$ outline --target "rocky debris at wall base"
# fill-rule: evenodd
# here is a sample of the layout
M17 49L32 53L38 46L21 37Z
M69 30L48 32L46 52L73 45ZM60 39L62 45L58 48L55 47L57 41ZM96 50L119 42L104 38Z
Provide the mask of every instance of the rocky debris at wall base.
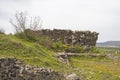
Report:
M0 80L61 80L62 76L55 71L55 70L48 68L35 67L27 65L25 65L20 61L15 58L1 58L0 61Z
M75 73L71 73L73 74L65 75L66 80L81 80L79 76L78 77Z

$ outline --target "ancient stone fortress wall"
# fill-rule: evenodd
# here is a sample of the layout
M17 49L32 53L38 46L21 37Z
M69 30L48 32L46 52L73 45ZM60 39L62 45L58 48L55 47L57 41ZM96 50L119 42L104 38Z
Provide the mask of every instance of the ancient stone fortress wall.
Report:
M61 80L61 76L55 71L54 70L49 68L46 68L42 67L44 68L29 66L30 65L25 65L20 61L14 58L0 58L0 80Z
M62 39L62 42L65 44L74 45L78 44L76 45L85 46L95 46L96 44L96 42L98 38L98 33L97 32L85 31L78 31L64 30L57 29L51 30L45 29L47 30L41 30L41 34L42 36L46 36L50 38L52 41L56 41L60 39Z

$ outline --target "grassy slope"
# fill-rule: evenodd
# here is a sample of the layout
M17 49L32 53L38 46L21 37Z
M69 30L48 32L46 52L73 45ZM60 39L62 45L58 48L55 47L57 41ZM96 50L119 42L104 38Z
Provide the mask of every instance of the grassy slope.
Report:
M48 67L49 67L61 72L62 70L63 72L65 68L66 69L68 70L68 67L67 66L62 64L63 63L58 62L56 58L55 59L54 54L53 52L48 50L42 46L37 44L38 43L34 43L20 39L15 37L16 36L8 35L0 34L0 57L12 57L12 58L14 57L18 59L22 60L27 64L35 66ZM62 69L60 68L63 67Z
M69 57L69 62L70 60L71 67L68 67L68 66L57 61L58 60L54 57L54 53L53 52L48 50L42 46L35 43L29 42L21 39L15 38L17 37L8 35L0 34L0 57L16 57L18 59L22 60L26 63L31 65L45 67L50 67L60 72L74 72L81 76L83 80L120 80L120 62L118 61L116 61L110 60L104 57L96 57L92 58L88 57Z

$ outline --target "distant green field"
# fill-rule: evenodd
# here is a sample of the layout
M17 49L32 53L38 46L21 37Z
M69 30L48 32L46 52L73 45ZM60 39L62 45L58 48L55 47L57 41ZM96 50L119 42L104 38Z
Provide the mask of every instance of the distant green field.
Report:
M116 52L120 53L120 48L108 47L97 47L97 48L100 52L107 53L116 53Z

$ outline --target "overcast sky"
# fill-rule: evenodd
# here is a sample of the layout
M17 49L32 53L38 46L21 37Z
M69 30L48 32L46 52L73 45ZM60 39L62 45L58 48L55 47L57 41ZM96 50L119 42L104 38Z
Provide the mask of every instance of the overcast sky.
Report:
M95 31L99 33L99 37L98 42L101 42L111 40L120 40L120 0L0 0L0 30L1 28L3 29L7 32L5 33L10 33L14 31L14 29L9 22L11 17L12 19L16 11L27 11L28 15L31 16L40 16L43 21L43 26L41 27L45 28L54 29L52 28L62 29L81 30L86 30Z

